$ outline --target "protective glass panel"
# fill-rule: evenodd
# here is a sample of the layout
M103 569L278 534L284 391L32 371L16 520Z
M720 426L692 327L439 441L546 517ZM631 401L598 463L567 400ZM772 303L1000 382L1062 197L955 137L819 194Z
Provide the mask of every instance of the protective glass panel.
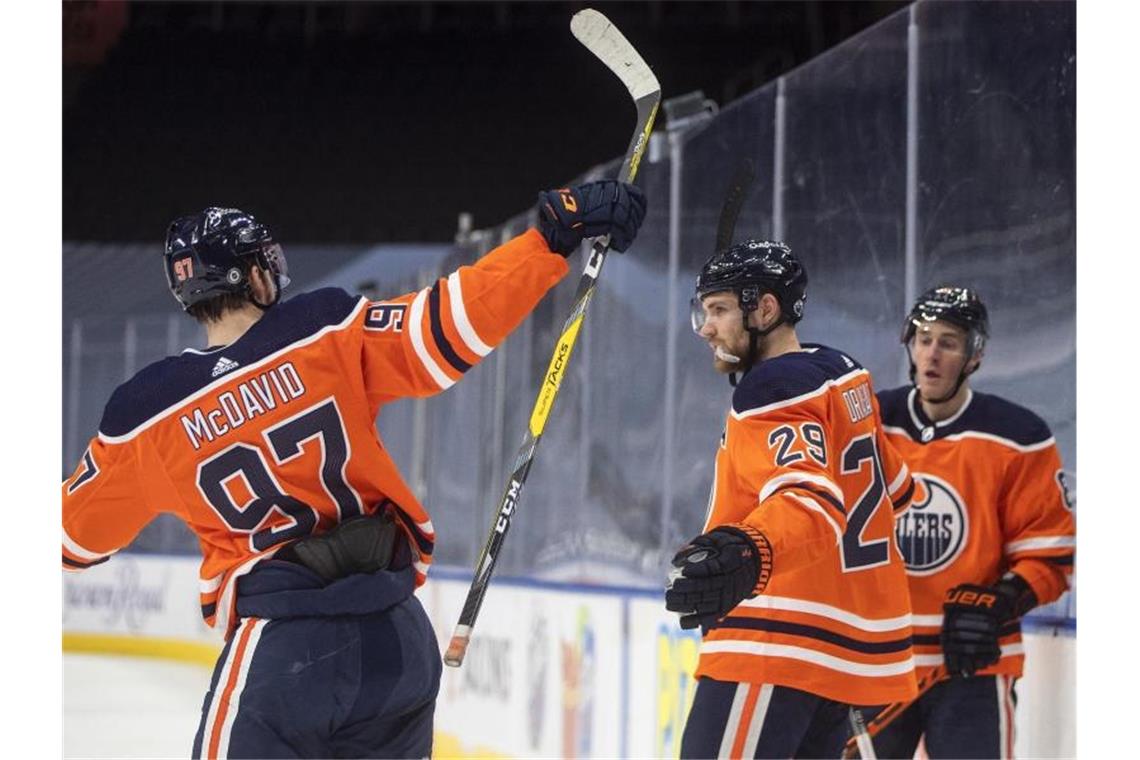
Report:
M1042 415L1053 431L1067 467L1076 467L1075 117L1076 91L1075 5L1070 3L926 3L918 5L920 71L918 236L921 254L916 278L919 290L947 283L976 287L988 307L992 335L973 387L1010 398Z
M809 279L804 317L798 329L801 341L822 343L850 354L871 372L877 390L896 386L903 354L897 339L906 309L904 289L907 110L907 13L896 15L786 76L785 88L787 146L784 194L786 240L804 263Z

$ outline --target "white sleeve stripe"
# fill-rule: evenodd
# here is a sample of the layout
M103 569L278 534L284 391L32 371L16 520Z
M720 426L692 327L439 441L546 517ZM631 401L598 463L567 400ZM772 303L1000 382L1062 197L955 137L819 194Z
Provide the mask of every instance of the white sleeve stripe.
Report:
M916 627L941 627L943 620L943 614L937 614L921 615L915 614L913 617L913 625Z
M209 579L199 579L199 590L202 595L210 594L218 590L221 585L223 575L219 575Z
M468 348L474 353L481 357L485 356L492 351L492 347L488 345L479 337L469 319L466 311L461 288L459 273L456 271L451 273L447 279L451 312L453 320L462 339Z
M881 633L909 628L912 623L911 613L892 618L868 618L857 615L845 609L807 600L789 597L770 596L765 593L749 599L743 600L739 606L760 609L769 609L796 612L824 617L835 620L855 628L875 633Z
M423 330L424 304L430 290L425 288L418 293L411 306L409 318L409 333L415 353L431 377L441 389L446 389L452 386L455 382L448 377L429 354L424 341Z
M1006 553L1013 553L1030 550L1075 547L1075 537L1069 535L1059 536L1035 537L1005 544L1004 549Z
M767 481L760 491L758 499L761 503L781 487L790 483L805 482L820 486L829 492L841 503L845 503L843 491L831 480L823 476L800 472L794 472L778 476Z
M113 554L118 550L104 553L99 553L88 550L82 547L70 537L64 528L62 531L62 545L72 554L82 559L91 561L102 559Z
M810 510L820 512L831 526L836 535L837 544L841 543L843 533L839 526L824 507L812 499L804 497L797 493L790 493L788 494L793 500L797 501Z
M909 476L909 470L906 464L904 462L899 473L894 481L889 485L888 490L889 495L893 498L906 481Z

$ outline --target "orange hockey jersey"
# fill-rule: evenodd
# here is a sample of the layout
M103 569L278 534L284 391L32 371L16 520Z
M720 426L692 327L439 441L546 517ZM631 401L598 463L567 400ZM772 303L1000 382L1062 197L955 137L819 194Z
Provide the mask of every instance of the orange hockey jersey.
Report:
M375 303L334 288L305 293L277 304L233 344L203 351L189 350L146 367L112 394L97 432L73 475L63 483L63 568L74 572L101 562L129 543L158 512L178 515L197 535L203 555L200 572L200 603L205 620L228 635L234 625L235 580L291 540L326 531L343 519L394 505L414 549L417 586L424 582L436 536L429 516L401 477L377 433L375 421L381 405L403 397L432 395L451 386L523 320L544 294L569 271L565 258L550 251L540 233L532 229L419 292Z
M803 350L764 360L748 372L737 386L716 461L715 479L705 531L727 523L744 522L765 533L772 545L772 576L763 594L743 602L704 634L696 675L727 681L775 683L843 702L868 706L909 699L916 694L907 581L893 528L893 510L908 505L914 486L906 465L884 437L869 372L845 354L823 346L805 345Z
M907 564L915 622L916 661L921 674L943 662L939 640L944 592L961 583L992 585L1009 569L1019 574L1030 584L1041 604L1055 600L1068 588L1075 554L1075 524L1069 504L1059 452L1047 424L1030 411L996 396L970 391L964 406L953 418L933 423L924 415L914 389L908 386L879 393L886 434L911 468L917 484L915 500L907 512L899 516L895 532ZM1013 622L1001 631L1002 660L980 673L1021 676L1024 658L1019 623Z

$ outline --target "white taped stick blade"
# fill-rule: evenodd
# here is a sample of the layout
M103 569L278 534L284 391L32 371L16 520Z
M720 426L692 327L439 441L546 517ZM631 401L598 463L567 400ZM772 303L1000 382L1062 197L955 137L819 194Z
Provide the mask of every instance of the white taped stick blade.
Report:
M588 8L576 13L571 20L571 33L599 59L609 67L627 88L635 101L649 94L660 91L658 80L644 60L618 29L599 11Z

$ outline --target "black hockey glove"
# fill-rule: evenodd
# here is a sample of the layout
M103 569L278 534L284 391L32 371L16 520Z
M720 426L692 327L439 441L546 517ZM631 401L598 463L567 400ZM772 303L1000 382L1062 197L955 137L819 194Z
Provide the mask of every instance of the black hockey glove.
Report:
M1023 578L1011 572L994 586L963 584L950 589L946 594L943 606L944 616L940 639L947 672L953 677L970 677L978 671L998 662L1001 655L999 642L1000 630L1003 625L1020 617L1037 605L1036 595Z
M630 246L645 216L646 202L644 193L634 185L613 180L603 180L565 188L540 192L538 201L539 229L552 251L568 256L578 248L584 238L610 234L610 248L621 253Z
M743 600L758 595L766 587L772 571L772 554L769 540L761 533L748 525L734 524L716 528L693 539L674 556L665 595L667 610L681 613L680 623L682 628L688 629L711 623L727 614Z

